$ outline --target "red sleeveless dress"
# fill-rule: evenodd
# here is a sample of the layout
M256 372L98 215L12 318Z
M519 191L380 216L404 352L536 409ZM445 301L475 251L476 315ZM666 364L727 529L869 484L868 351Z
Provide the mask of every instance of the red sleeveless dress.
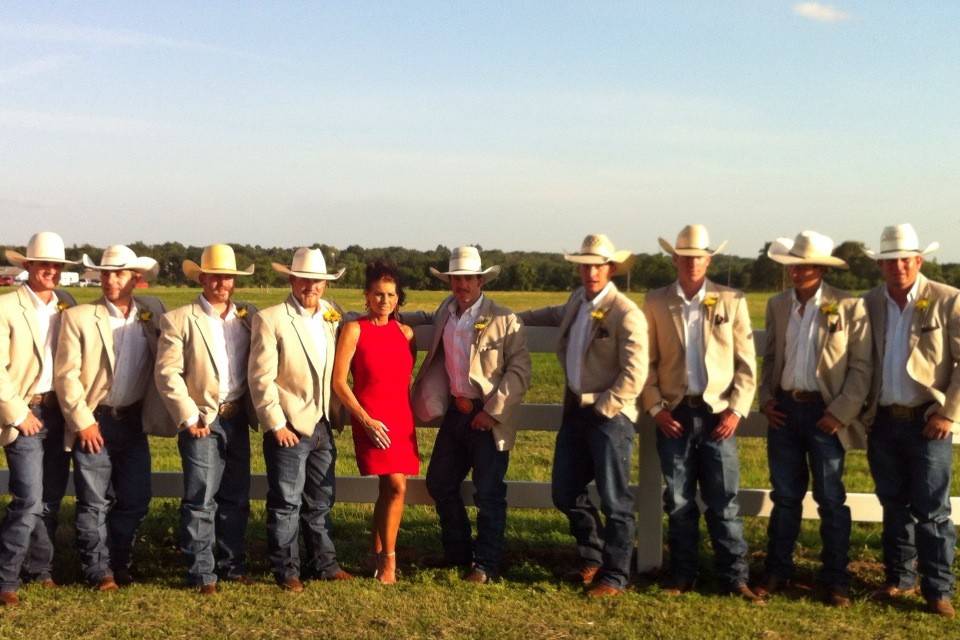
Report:
M363 475L380 475L398 473L414 476L419 473L420 464L409 390L414 361L408 342L396 320L391 320L384 326L376 326L367 318L359 319L360 333L351 365L354 395L372 418L382 421L387 426L391 445L386 449L380 449L375 446L358 420L354 416L352 430L359 472Z

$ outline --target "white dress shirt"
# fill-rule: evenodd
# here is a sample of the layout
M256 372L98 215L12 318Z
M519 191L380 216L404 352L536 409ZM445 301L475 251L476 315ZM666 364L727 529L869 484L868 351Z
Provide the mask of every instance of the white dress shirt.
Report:
M458 317L458 306L455 299L448 306L449 317L444 325L443 335L444 363L450 386L451 396L475 399L481 398L481 393L469 380L471 347L477 336L475 325L484 297L482 293L474 303Z
M816 392L820 390L817 384L816 373L819 352L817 341L817 318L820 313L821 285L810 299L802 307L794 292L792 299L791 311L785 337L785 362L779 386L785 390Z
M148 365L148 345L145 329L139 315L139 308L133 300L125 318L120 310L109 301L105 301L109 316L109 322L112 332L115 365L110 390L102 403L116 408L129 406L143 399L152 373L151 369Z
M894 404L908 406L916 406L933 399L927 389L908 376L906 366L909 355L909 346L913 317L915 310L919 280L917 280L908 292L906 304L902 310L891 297L885 286L886 312L885 345L882 366L882 374L879 404L885 406Z
M614 287L613 282L609 282L592 300L585 300L579 309L569 331L566 358L566 365L567 383L571 392L578 395L582 393L582 365L586 351L589 345L589 338L594 320L591 314L598 309Z
M315 312L311 313L301 305L295 296L291 296L294 307L302 318L308 333L308 339L312 340L320 365L324 367L327 357L327 329L324 325L329 322L324 317L325 313L332 308L325 300L321 299ZM321 411L324 405L324 397L325 391L322 384L323 370L317 373L321 383L316 387L316 393ZM285 422L271 426L271 431L277 431L285 427L287 423Z
M676 291L682 302L682 313L685 343L685 358L687 382L687 395L702 395L707 385L707 374L705 364L704 335L704 302L706 294L705 280L700 289L691 299L687 299L679 283L676 284Z

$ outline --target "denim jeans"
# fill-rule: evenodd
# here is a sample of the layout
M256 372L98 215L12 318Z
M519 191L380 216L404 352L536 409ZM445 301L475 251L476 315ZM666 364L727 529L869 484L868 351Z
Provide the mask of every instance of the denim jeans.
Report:
M505 475L508 467L509 452L497 450L491 432L472 429L469 424L478 411L462 414L451 404L438 431L426 476L426 486L434 502L440 523L442 544L446 561L452 564L468 565L472 562L491 577L498 576L503 552L507 510ZM477 534L475 546L471 539L471 526L461 495L461 485L471 468L474 487L474 501L477 508Z
M918 568L921 578L921 590L926 598L949 598L953 595L955 579L951 571L955 551L956 529L950 518L950 493L953 440L929 440L920 435L926 420L897 420L880 412L868 436L868 458L878 497L883 507L883 527L882 542L887 582L906 589L915 585Z
M680 404L671 414L683 427L683 434L678 438L668 438L657 431L657 448L666 485L664 501L669 523L668 542L670 553L670 569L674 578L687 582L694 581L698 573L699 527L700 510L696 501L697 486L706 508L706 522L713 546L715 567L723 588L731 589L748 581L747 550L737 499L739 488L739 461L735 437L715 441L710 437L719 420L719 414L712 414L707 407L695 408Z
M218 573L227 579L245 575L245 535L249 516L250 468L249 431L246 414L242 412L228 421L219 417L209 426L210 435L202 438L193 438L186 430L177 435L184 476L184 494L180 510L180 531L181 549L188 565L187 578L189 583L197 586L216 582Z
M33 436L19 435L5 450L9 472L9 491L12 498L0 527L0 591L14 591L18 589L21 574L28 579L41 580L51 578L55 535L61 501L65 492L69 473L70 456L64 449L64 420L58 407L31 407L31 413L43 423L43 428Z
M97 417L104 444L99 453L89 453L81 449L78 442L74 447L75 482L77 499L76 510L76 527L77 543L84 579L94 584L120 570L129 570L136 531L147 514L151 497L151 458L147 437L143 432L139 414L118 419L103 411Z
M824 403L798 403L785 396L778 401L778 409L787 415L784 426L769 429L767 440L768 459L774 504L768 526L768 550L766 564L768 574L785 579L791 578L794 570L793 554L802 519L802 502L812 475L813 494L818 506L822 544L820 581L825 585L843 587L849 586L850 578L847 568L851 526L851 511L845 504L846 495L843 480L845 452L838 436L825 434L815 424L825 413Z
M555 506L568 517L571 533L576 540L579 557L583 563L600 566L595 582L621 588L625 587L629 578L635 531L634 498L629 486L630 465L635 431L633 423L621 413L610 419L595 412L592 406L578 407L568 404L557 436L552 474L552 497ZM587 486L591 481L595 481L605 522L601 523L599 512L588 495Z
M335 501L335 475L336 449L329 423L324 419L318 423L311 437L301 435L297 444L292 447L281 447L272 433L265 433L263 447L267 473L267 531L269 559L275 579L280 582L301 576L301 567L298 535L302 529L307 557L303 573L309 577L328 578L340 571L332 538L332 526L329 515Z

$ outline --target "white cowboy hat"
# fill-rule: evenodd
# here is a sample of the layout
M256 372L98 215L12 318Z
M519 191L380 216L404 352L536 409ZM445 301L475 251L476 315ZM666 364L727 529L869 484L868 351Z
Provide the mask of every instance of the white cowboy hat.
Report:
M129 270L141 273L146 281L154 280L159 271L159 264L155 259L143 256L138 257L131 249L123 245L111 245L104 250L99 265L95 264L85 253L82 257L82 263L85 268L97 271L114 271Z
M325 260L320 249L298 248L293 256L292 263L290 267L277 263L271 263L273 269L280 273L307 279L324 280L338 280L343 274L346 268L341 268L337 273L331 274L327 272Z
M778 238L772 242L768 249L767 254L771 260L784 265L813 265L845 269L849 268L845 261L832 255L834 244L833 240L822 234L812 231L802 231L792 240L788 238Z
M242 276L254 274L255 265L251 264L244 270L238 270L234 251L231 246L224 244L213 244L204 248L199 265L191 260L183 260L182 267L184 275L195 282L199 282L199 276L203 273L223 275Z
M672 255L689 256L695 257L702 256L712 256L718 254L726 246L727 241L722 242L714 249L710 249L709 235L705 226L700 224L692 224L684 227L677 236L676 246L672 246L664 238L657 238L662 250Z
M485 284L492 281L501 273L501 267L497 265L491 266L486 269L481 269L481 258L476 246L464 246L453 249L448 264L448 270L444 273L433 267L429 267L430 273L444 282L448 282L451 275L476 275L482 277Z
M616 250L611 240L605 234L591 234L586 236L582 242L580 251L576 253L564 253L564 259L570 262L578 264L590 264L597 265L611 263L617 264L613 275L625 274L634 260L632 253L628 250Z
M939 242L931 242L926 248L921 249L917 233L910 223L886 226L882 232L879 253L864 248L864 253L869 257L875 260L893 259L918 255L922 256L935 251L940 247Z
M58 263L66 265L77 265L76 261L66 260L63 239L55 232L43 231L35 234L29 239L26 256L14 250L6 250L5 254L7 259L11 264L23 268L25 262L32 261Z

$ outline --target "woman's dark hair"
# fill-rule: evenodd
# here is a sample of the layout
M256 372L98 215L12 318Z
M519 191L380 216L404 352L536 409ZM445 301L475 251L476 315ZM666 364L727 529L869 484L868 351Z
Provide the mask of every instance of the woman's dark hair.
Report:
M372 288L374 284L382 280L390 281L394 282L398 298L397 307L398 309L404 305L406 296L403 287L401 283L398 269L391 263L381 260L376 260L367 264L365 268L365 283L364 288L365 292L369 292Z

